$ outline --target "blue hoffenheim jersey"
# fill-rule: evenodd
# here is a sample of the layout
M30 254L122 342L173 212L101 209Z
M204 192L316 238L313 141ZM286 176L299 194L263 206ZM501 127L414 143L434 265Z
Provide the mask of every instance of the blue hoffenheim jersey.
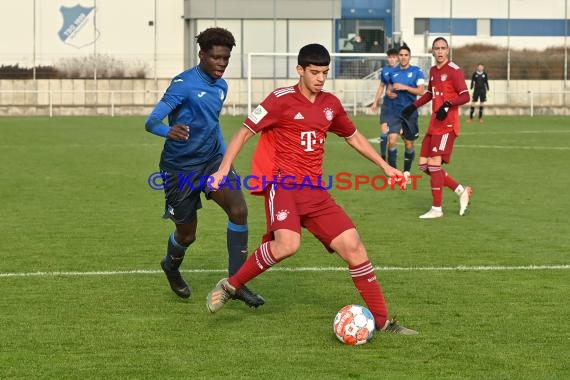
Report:
M391 65L387 65L382 68L380 78L381 81L384 85L386 90L387 89L390 82L390 76L391 72L396 68L389 66ZM393 100L384 94L383 103L387 105L391 103L392 103Z
M191 172L195 166L206 163L216 156L225 153L225 146L219 123L219 118L228 90L227 82L223 79L214 79L210 77L197 66L195 66L173 78L161 101L167 104L172 109L168 116L168 122L170 126L182 124L190 127L188 141L178 141L166 139L161 157L160 167L165 170Z
M416 66L410 66L405 69L401 69L399 65L390 72L389 82L392 84L399 83L412 87L417 87L425 83L424 74L420 68ZM398 96L393 99L392 105L394 109L401 110L416 100L417 96L407 91L402 91L396 91Z

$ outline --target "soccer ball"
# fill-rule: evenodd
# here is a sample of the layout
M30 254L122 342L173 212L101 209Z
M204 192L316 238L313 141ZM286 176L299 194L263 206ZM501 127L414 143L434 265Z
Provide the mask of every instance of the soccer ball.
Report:
M333 325L333 329L336 336L341 342L350 345L360 345L368 342L373 338L375 329L375 321L370 310L363 306L352 304L343 307L339 310L334 319Z

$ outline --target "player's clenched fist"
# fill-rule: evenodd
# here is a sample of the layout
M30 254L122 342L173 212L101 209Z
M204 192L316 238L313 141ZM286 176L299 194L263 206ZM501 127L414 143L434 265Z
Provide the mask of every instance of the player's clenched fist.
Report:
M167 135L167 137L173 140L184 141L188 140L190 127L183 125L179 124L174 126L170 128L170 130Z

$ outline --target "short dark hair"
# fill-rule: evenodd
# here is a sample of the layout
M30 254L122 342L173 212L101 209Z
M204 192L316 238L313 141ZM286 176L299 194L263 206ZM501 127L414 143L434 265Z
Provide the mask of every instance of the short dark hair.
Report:
M321 66L329 66L331 59L330 55L328 51L324 46L319 44L314 43L303 46L299 51L298 56L298 65L304 68L310 65Z
M439 41L444 41L448 48L449 46L449 44L447 40L443 37L437 37L437 39L436 37L432 43L432 49L434 45L434 44Z
M409 47L405 42L403 45L402 44L398 50L398 54L401 50L407 50L410 55L411 53L411 51Z
M205 52L209 50L214 46L223 46L227 47L231 51L234 46L236 46L235 39L232 33L226 29L218 27L212 27L207 29L206 29L200 33L195 37L197 42L199 45L201 50Z
M398 50L395 48L391 48L387 50L386 53L387 56L397 56L398 54Z

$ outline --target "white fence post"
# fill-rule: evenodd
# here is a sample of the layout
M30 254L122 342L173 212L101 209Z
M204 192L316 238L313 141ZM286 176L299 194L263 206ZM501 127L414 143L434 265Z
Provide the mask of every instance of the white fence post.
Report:
M51 88L48 92L49 111L49 116L52 117L53 117L53 110L52 95L52 91Z
M357 114L357 96L356 91L353 91L353 116L356 116Z
M114 117L115 115L115 110L114 91L112 91L110 92L111 98L111 117Z
M533 93L530 89L528 92L530 97L530 116L532 117L534 116L533 101Z

